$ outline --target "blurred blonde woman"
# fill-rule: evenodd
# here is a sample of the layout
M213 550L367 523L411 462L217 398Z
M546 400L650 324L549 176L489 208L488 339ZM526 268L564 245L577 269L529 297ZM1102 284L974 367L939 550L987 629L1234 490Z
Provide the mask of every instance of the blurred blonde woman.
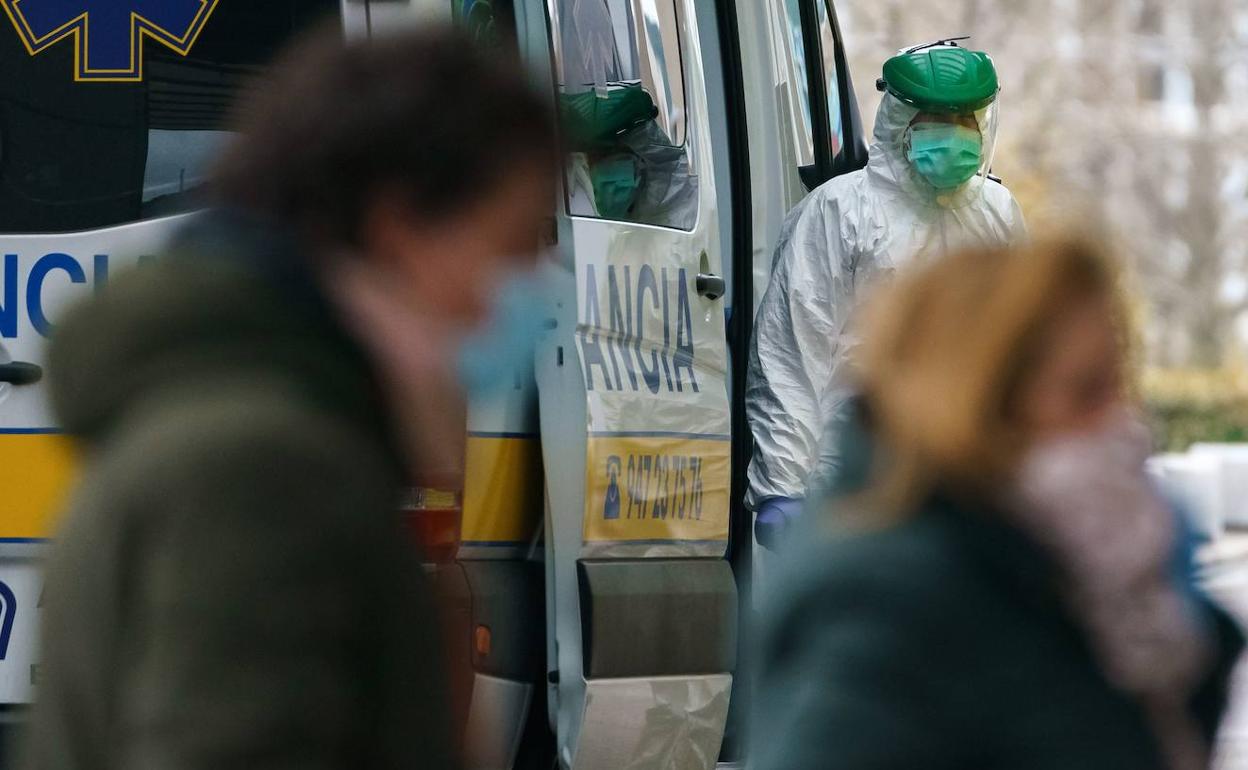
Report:
M1125 385L1126 332L1114 266L1092 246L1054 241L1016 252L969 251L908 274L882 296L867 317L859 362L861 396L841 450L848 461L826 507L794 541L762 635L754 748L760 770L816 768L999 768L1013 770L1193 770L1208 767L1215 732L1224 707L1228 675L1243 641L1233 622L1193 587L1183 524L1152 488L1142 467L1149 451L1148 434L1133 417Z

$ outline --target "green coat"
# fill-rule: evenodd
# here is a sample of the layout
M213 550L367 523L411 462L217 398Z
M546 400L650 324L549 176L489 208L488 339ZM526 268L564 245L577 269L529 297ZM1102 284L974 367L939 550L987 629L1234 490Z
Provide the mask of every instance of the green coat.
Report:
M759 641L752 770L988 770L1162 770L1156 743L1137 703L1109 685L1094 662L1086 640L1060 602L1051 563L1031 541L990 514L934 497L902 523L872 532L838 533L824 515L812 513L790 545L779 579L762 601L766 617ZM1191 705L1210 742L1224 708L1230 670L1243 644L1239 631L1224 614L1209 605L1210 630L1219 645L1219 661ZM850 467L847 473L861 475L862 467Z
M86 467L49 563L44 614L42 679L24 766L40 770L100 768L448 768L448 729L438 634L426 586L395 511L402 467L369 363L341 329L292 245L234 216L206 216L161 262L123 276L64 323L51 352L52 395L63 426L83 439Z

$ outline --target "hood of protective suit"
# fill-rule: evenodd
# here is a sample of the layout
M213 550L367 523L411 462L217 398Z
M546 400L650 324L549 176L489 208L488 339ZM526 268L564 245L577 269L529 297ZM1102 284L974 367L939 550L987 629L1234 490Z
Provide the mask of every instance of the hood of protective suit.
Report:
M983 144L983 161L979 174L955 190L939 190L921 176L907 157L907 146L911 123L920 112L918 108L908 105L886 91L877 112L867 171L875 187L882 189L894 189L924 203L948 208L968 206L981 196L992 160L996 142L997 125L995 104L975 112Z

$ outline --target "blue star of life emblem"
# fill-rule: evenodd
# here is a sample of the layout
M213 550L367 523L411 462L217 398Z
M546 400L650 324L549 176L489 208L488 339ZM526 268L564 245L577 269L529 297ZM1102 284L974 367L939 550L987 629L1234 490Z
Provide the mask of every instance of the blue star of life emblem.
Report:
M144 39L151 39L184 56L188 54L216 6L219 0L0 0L2 6L19 33L29 53L33 56L66 39L71 39L75 47L75 81L138 81L142 79Z

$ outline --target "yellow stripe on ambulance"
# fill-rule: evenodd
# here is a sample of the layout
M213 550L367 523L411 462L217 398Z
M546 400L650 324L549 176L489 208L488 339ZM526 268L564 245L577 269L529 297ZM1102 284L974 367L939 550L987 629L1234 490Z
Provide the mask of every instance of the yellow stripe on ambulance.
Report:
M31 434L0 431L0 490L4 490L0 503L0 520L4 521L0 534L0 541L24 541L46 539L52 537L57 518L76 472L75 454L71 440L64 436L49 433Z
M544 512L542 461L540 439L537 435L470 433L467 440L461 540L465 546L492 546L530 544L537 535Z
M729 437L654 433L650 434L597 434L589 437L584 522L584 536L586 543L629 543L686 541L719 542L728 540L731 448Z

